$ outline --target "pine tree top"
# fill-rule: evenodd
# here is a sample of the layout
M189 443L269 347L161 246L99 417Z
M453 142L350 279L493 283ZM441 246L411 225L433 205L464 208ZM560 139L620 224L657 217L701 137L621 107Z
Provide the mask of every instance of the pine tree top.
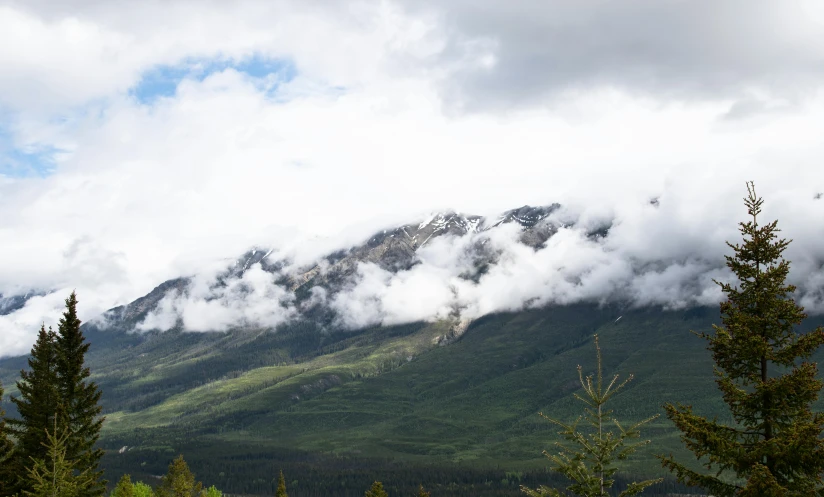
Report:
M388 497L387 493L383 487L382 482L376 481L372 484L370 489L365 492L365 497Z
M281 469L280 471L278 480L278 484L275 496L278 497L288 497L286 487L285 478Z
M162 478L161 483L156 490L157 497L173 497L182 496L199 495L203 489L202 483L195 481L195 477L185 461L182 454L181 454L169 464L167 474Z
M111 497L134 497L134 486L132 482L129 474L124 474L118 482L116 486L111 495Z
M80 388L80 383L90 376L90 370L84 366L84 358L90 346L86 341L81 329L81 321L77 316L77 306L78 302L76 293L72 292L70 296L65 300L66 308L58 324L58 331L56 340L62 380L61 387L66 390L65 395L73 396L75 389Z
M598 336L594 335L597 363L597 374L584 376L582 368L578 365L578 377L585 394L573 396L585 404L584 415L569 424L540 413L538 415L563 429L559 432L568 443L556 442L558 453L554 455L544 450L544 455L553 462L553 469L568 478L571 482L565 489L576 495L591 497L606 497L615 482L614 477L618 469L614 461L625 459L640 447L649 444L649 440L632 441L640 437L640 427L656 418L657 414L626 428L614 417L612 410L605 409L606 402L622 390L633 378L632 374L619 384L619 375L614 375L611 380L605 382L602 369L602 357ZM662 480L653 479L630 483L620 496L627 497L639 494L646 488ZM565 495L562 491L544 486L534 489L521 486L522 492L534 497ZM579 426L585 420L590 429L584 429Z

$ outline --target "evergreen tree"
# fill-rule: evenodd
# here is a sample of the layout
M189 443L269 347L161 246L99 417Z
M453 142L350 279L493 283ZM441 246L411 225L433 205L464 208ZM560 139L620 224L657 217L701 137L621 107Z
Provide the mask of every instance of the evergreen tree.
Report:
M370 489L365 492L365 497L388 497L387 492L383 488L382 482L376 481L372 485Z
M585 416L581 416L570 425L540 413L541 417L562 428L559 434L580 448L569 447L560 442L554 443L560 450L558 454L549 454L546 450L543 454L554 463L554 469L574 482L565 489L576 495L586 497L607 497L614 482L613 477L617 470L614 461L625 459L641 446L648 444L649 440L627 444L628 439L640 438L639 427L654 419L657 415L639 422L626 429L613 417L613 411L604 408L607 401L621 390L633 379L632 375L616 386L619 376L615 374L605 389L602 372L602 359L597 334L594 338L597 358L597 378L593 381L593 374L584 378L581 366L578 367L579 380L585 392L585 396L574 394L576 398L585 403ZM632 483L621 493L621 497L637 495L647 487L663 480L656 479ZM523 492L534 497L548 496L561 497L566 495L559 490L543 486L535 490L521 486ZM590 427L588 435L579 430L579 425L584 418ZM618 432L606 430L606 425L615 424Z
M111 495L111 497L134 497L134 486L131 480L130 475L124 474L118 482Z
M715 364L716 382L735 422L731 427L695 414L690 406L668 404L664 406L668 416L682 432L682 440L711 473L705 474L694 471L670 457L660 456L663 466L674 472L679 481L688 485L702 487L717 496L792 496L823 495L822 478L824 471L824 441L821 436L824 425L824 414L812 412L811 405L818 397L823 382L816 379L817 364L805 361L824 341L824 331L821 327L807 334L798 334L796 328L806 316L790 296L796 288L785 283L790 263L781 257L790 241L777 238L777 220L761 226L757 221L764 200L757 197L752 183L747 183L748 195L744 200L751 220L739 223L743 244L728 244L735 254L726 257L727 265L738 279L738 286L717 282L728 299L720 305L722 326L713 326L714 332L698 334L708 341Z
M142 482L137 482L133 484L133 489L134 497L151 497L155 494L150 486Z
M46 450L46 457L42 459L31 459L32 464L27 471L27 479L30 484L27 488L23 490L23 495L30 497L82 497L97 479L86 470L78 472L74 470L76 462L67 458L67 444L70 434L65 430L59 436L57 420L53 419L53 429L46 432L46 441L43 445Z
M278 497L288 497L286 489L286 484L282 469L279 474L277 490L275 496Z
M205 493L201 482L195 482L195 476L190 470L182 455L178 455L180 456L170 463L167 474L163 477L160 485L156 490L157 497L200 497Z
M67 456L76 462L78 471L87 471L98 479L84 495L91 497L102 495L105 490L105 482L102 478L103 472L98 469L99 461L103 454L103 450L94 447L99 437L104 418L100 416L101 410L100 402L101 392L95 383L88 380L91 371L84 364L89 346L80 328L81 322L77 316L77 300L75 291L65 300L66 310L58 325L58 331L55 339L57 384L57 388L61 406L60 419L68 427Z
M51 329L47 330L42 325L37 339L31 350L28 365L30 369L21 371L17 387L21 396L11 398L19 413L19 419L8 419L8 426L16 441L16 446L12 457L7 466L15 478L9 483L12 493L18 493L32 489L26 483L27 469L32 460L46 460L48 450L44 444L47 440L47 434L52 427L55 415L59 410L58 396L56 388L56 363L55 334Z
M424 487L421 485L420 484L418 492L417 497L431 497L430 494L430 492L425 491Z
M0 384L0 496L4 497L11 494L11 485L9 484L12 478L12 474L9 470L11 465L11 461L13 445L8 436L5 417L5 412L1 406L4 390L1 382Z

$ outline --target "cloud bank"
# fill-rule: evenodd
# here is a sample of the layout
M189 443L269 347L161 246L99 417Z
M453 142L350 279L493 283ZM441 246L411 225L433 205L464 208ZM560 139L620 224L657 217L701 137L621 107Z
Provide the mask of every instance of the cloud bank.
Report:
M616 220L608 240L593 248L574 231L558 237L554 252L570 259L563 265L549 253L521 254L517 245L502 250L525 265L505 263L472 286L454 275L464 261L449 250L409 272L391 276L365 266L350 291L364 296L361 321L473 312L553 299L597 298L619 291L638 301L677 302L706 289L697 275L713 271L724 254L723 240L736 238L744 181L753 180L793 244L789 256L808 308L820 306L822 235L824 177L818 172L824 157L822 79L821 9L816 2L699 3L638 1L619 12L608 2L525 2L515 8L501 2L234 2L34 2L0 1L0 44L16 48L0 53L0 289L2 295L53 292L0 319L0 356L27 352L41 323L56 324L64 297L76 289L85 321L146 294L160 282L183 275L206 274L254 245L278 247L300 266L333 250L359 243L376 231L449 208L489 216L519 205L564 204L584 221ZM230 318L265 321L230 305L233 292L200 294L217 323ZM271 313L294 306L267 282L257 294L277 302ZM494 282L509 292L501 301L490 302ZM328 294L331 304L354 308L353 304ZM411 300L412 288L420 288L426 298Z
M671 99L732 99L731 117L794 105L819 86L822 70L824 35L820 27L824 17L824 6L813 0L789 2L736 0L722 3L643 0L617 3L608 1L576 2L561 0L531 0L514 5L494 0L458 0L441 9L441 1L404 1L410 10L435 12L440 23L452 33L438 54L439 62L451 71L441 88L461 107L473 111L557 102L593 88L612 87L633 93Z
M361 262L341 286L330 289L316 287L311 299L297 306L284 276L299 274L307 268L288 267L282 272L266 273L258 263L240 276L230 278L225 286L217 278L195 279L186 292L170 294L150 316L137 326L138 330L167 329L179 326L188 331L224 331L230 328L271 328L300 316L301 310L320 304L336 312L335 327L353 328L452 318L473 319L490 313L584 302L681 309L693 306L716 306L724 297L714 280L735 283L734 275L725 267L723 255L726 251L721 235L726 235L729 220L721 220L714 226L702 220L672 225L677 216L668 196L638 206L635 218L613 218L608 236L592 236L593 231L604 224L600 216L587 217L564 208L553 213L545 220L559 227L556 233L537 249L521 242L522 228L514 222L465 236L444 235L433 239L417 251L413 267L392 272L373 262ZM796 298L812 313L824 313L821 284L824 279L824 251L806 254L804 248L788 253L796 259L791 279L799 288ZM329 270L328 262L321 272Z
M274 282L277 276L264 271L259 264L255 264L243 273L240 277L228 279L223 285L217 286L214 278L203 275L196 275L187 288L185 294L176 291L160 301L157 310L150 313L136 328L141 331L155 329L166 330L179 326L188 331L225 331L231 328L251 326L273 328L295 317L294 294Z

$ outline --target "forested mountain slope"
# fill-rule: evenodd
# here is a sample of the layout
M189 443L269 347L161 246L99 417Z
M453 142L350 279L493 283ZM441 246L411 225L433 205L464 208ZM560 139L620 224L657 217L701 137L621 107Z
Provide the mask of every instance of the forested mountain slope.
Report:
M539 411L572 421L582 410L571 394L578 389L576 364L591 372L594 366L593 333L601 336L606 371L637 376L624 395L615 398L613 407L622 419L633 420L659 413L664 402L680 400L724 419L721 400L713 385L710 358L701 339L688 331L707 329L717 316L716 309L702 308L676 312L591 305L572 305L488 316L475 321L458 337L453 323L442 322L331 332L306 322L271 332L246 330L223 333L158 332L141 335L86 328L92 347L87 361L102 389L106 421L102 444L108 450L106 464L110 469L160 475L171 456L182 451L204 478L230 491L267 492L273 460L301 475L307 457L331 458L340 467L392 468L400 461L405 472L434 463L452 469L518 471L545 467L540 451L550 448L556 431L536 415ZM633 473L662 474L652 454L681 450L677 437L666 420L659 419L643 432L654 443L626 466ZM11 385L21 361L9 358L0 363L4 384Z
M719 319L718 307L644 305L630 298L631 285L562 305L522 294L509 312L474 310L454 287L446 308L422 320L409 319L404 309L432 297L425 291L385 296L397 305L387 309L380 295L361 292L370 276L395 288L421 275L448 273L445 261L462 265L444 280L483 301L482 291L518 293L518 286L498 290L488 276L517 270L538 271L541 261L566 264L553 259L553 236L575 237L577 247L605 254L611 224L579 225L553 206L516 208L493 220L453 213L436 214L423 221L376 233L362 244L330 253L313 262L297 264L269 249L253 249L212 276L184 275L161 284L148 294L86 323L83 328L91 345L86 361L103 392L102 402L106 419L101 440L107 476L115 480L122 471L146 479L163 473L170 460L181 452L204 481L232 493L271 494L277 469L284 468L297 495L359 495L375 479L383 479L391 491L409 493L425 482L438 495L516 495L519 482L534 486L549 477L541 452L557 440L556 429L538 416L539 412L570 422L584 411L572 395L580 388L576 367L592 372L595 364L594 333L600 336L607 374L636 375L625 392L610 402L619 418L630 422L661 413L664 402L692 403L696 411L729 419L713 380L712 362L704 341L689 331L708 331ZM689 459L669 421L659 418L642 431L653 442L623 467L629 475L664 476L655 454L675 452ZM11 395L26 357L0 359L0 378ZM578 273L563 273L561 291L576 291L587 284L588 265ZM665 274L666 265L628 266L652 276ZM26 305L26 297L5 297L8 308ZM552 256L531 260L521 268L513 257ZM820 316L808 319L805 329L824 321ZM13 417L13 405L3 404Z

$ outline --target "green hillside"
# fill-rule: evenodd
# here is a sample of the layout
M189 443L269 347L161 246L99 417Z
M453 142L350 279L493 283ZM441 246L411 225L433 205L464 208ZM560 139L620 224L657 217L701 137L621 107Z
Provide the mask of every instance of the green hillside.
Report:
M104 393L103 402L107 418L102 439L108 478L116 479L121 471L146 476L162 474L170 459L181 451L204 480L231 492L269 493L276 465L295 478L296 495L363 495L359 482L383 473L389 487L400 491L422 479L439 489L438 495L482 495L480 490L467 493L466 486L485 484L493 496L516 492L518 480L546 478L542 449L550 449L556 431L536 414L541 411L557 418L573 420L582 410L571 394L579 388L576 365L592 372L595 362L592 334L600 335L606 373L636 374L625 393L613 399L618 418L635 421L662 412L662 403L682 401L694 405L699 412L723 414L722 403L713 383L711 359L703 341L688 330L706 330L717 317L716 308L669 312L653 309L634 310L588 305L575 305L488 316L474 321L463 335L443 346L454 322L424 323L342 332L303 322L274 332L255 330L203 334L172 331L141 336L86 328L92 346L88 362ZM657 419L643 433L653 444L625 465L627 474L663 475L653 453L685 453L667 419ZM11 392L22 359L0 360L0 376ZM356 488L327 488L344 480L347 474Z

